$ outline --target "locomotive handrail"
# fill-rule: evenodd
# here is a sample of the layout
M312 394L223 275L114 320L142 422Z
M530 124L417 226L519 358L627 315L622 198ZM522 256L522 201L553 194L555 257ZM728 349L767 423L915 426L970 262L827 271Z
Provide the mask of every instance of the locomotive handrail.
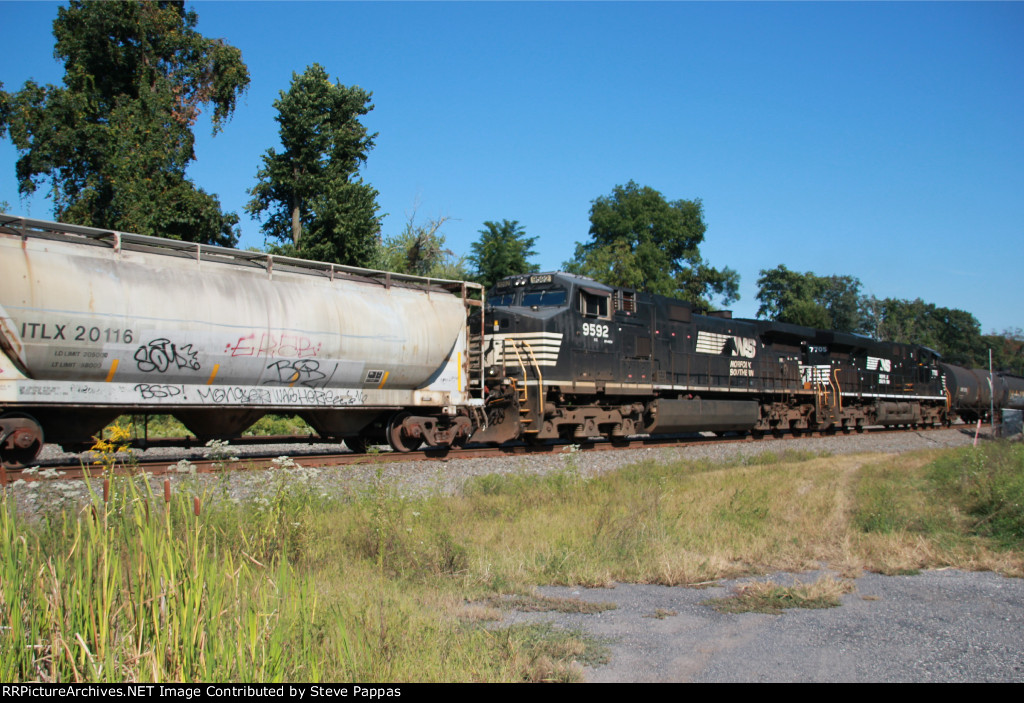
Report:
M544 395L543 390L543 381L540 366L536 359L531 346L525 339L522 343L528 354L538 381L538 418L542 421L544 416L543 399Z

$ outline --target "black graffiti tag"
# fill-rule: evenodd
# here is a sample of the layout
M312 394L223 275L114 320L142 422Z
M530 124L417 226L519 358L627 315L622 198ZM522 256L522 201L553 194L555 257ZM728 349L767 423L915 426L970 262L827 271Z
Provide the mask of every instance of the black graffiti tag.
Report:
M277 372L279 378L267 382L274 385L296 385L314 388L328 377L320 368L319 361L306 359L304 360L283 360L269 364L266 368Z
M190 344L179 347L166 338L159 338L139 347L134 356L139 370L146 373L153 372L163 373L173 366L179 369L186 368L199 371L200 365L197 359L197 352L192 350L192 345Z
M151 384L141 383L134 386L135 390L139 393L141 400L147 400L160 399L184 396L184 387L182 386L163 384Z

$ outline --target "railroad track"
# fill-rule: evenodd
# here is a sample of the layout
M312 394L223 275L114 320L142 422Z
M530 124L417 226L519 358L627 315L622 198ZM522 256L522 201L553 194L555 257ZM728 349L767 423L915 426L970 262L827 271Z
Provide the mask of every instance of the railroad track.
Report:
M288 455L298 465L312 467L383 464L401 462L436 461L536 455L541 456L561 453L571 446L582 452L614 451L649 448L677 448L716 443L758 443L763 437L728 434L724 436L658 436L638 437L618 442L599 439L574 442L564 441L536 445L518 444L497 446L470 445L462 448L428 449L403 453L388 450L364 453L342 452L315 452L300 454L294 452L294 444L319 442L319 438L301 437L279 437L247 438L231 446L254 445L279 446L284 443L290 445ZM125 464L123 454L118 454L118 461L113 470L115 476L145 472L154 476L178 476L177 462L184 458L200 473L270 469L282 452L270 450L263 453L232 459L192 458L184 453ZM41 468L59 471L61 480L81 480L87 475L91 478L101 477L106 471L104 466L91 463L90 451L77 457L41 462ZM53 480L52 476L40 477L39 473L8 469L0 472L0 485L7 485L18 479L29 481ZM799 439L836 436L845 433L800 431L767 435L772 439ZM203 445L181 439L169 439L146 442L148 447L161 446L200 449ZM869 427L864 434L887 434L908 432L906 428ZM941 426L932 428L915 428L917 432L948 428Z

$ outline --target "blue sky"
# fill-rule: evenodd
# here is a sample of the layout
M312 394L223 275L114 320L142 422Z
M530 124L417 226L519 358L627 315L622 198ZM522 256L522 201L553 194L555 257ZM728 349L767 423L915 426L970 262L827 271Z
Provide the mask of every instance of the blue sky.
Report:
M631 180L660 190L668 199L702 199L708 228L702 252L710 264L740 272L742 300L732 306L738 316L755 316L758 270L783 263L793 270L858 276L869 295L914 298L971 311L987 331L1023 326L1024 154L1024 3L501 3L195 2L201 32L241 48L253 83L224 131L212 139L208 123L197 124L197 160L188 170L194 181L242 216L243 246L262 246L260 227L242 211L264 151L278 142L272 102L307 65L319 61L336 80L372 91L375 108L364 122L380 135L362 176L379 191L385 235L398 233L415 207L420 219L450 217L444 231L451 249L467 254L485 220L517 219L537 241L541 268L558 268L587 237L590 201ZM28 79L59 84L63 69L52 57L55 2L0 2L0 22L5 27L0 79L9 92ZM13 146L0 141L0 197L17 213L48 220L53 212L47 200L20 201L16 189Z

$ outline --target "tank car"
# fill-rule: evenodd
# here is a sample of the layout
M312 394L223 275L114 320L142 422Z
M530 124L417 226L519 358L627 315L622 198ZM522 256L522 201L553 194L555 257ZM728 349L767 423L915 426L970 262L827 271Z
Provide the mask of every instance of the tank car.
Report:
M991 409L1024 409L1024 378L1004 372L993 372L983 369L969 369L942 363L941 367L946 378L947 385L951 390L952 402L958 413L965 421L972 422L981 419L990 419Z
M45 441L72 446L82 445L120 413L169 413L202 439L236 436L265 413L299 413L321 436L341 438L356 446L378 427L395 449L407 451L423 441L435 446L464 441L472 432L482 402L470 388L468 309L481 303L468 295L477 284L426 279L130 234L0 215L0 452L7 466L29 463Z
M660 433L748 431L754 433L811 430L860 430L869 425L933 425L950 419L950 405L936 353L923 347L877 342L859 335L836 333L781 323L731 318L729 313L703 314L689 303L602 284L579 276L557 272L508 277L489 293L487 309L479 313L489 426L475 435L474 440L502 442L515 437L534 440L604 436L614 439L637 433Z

